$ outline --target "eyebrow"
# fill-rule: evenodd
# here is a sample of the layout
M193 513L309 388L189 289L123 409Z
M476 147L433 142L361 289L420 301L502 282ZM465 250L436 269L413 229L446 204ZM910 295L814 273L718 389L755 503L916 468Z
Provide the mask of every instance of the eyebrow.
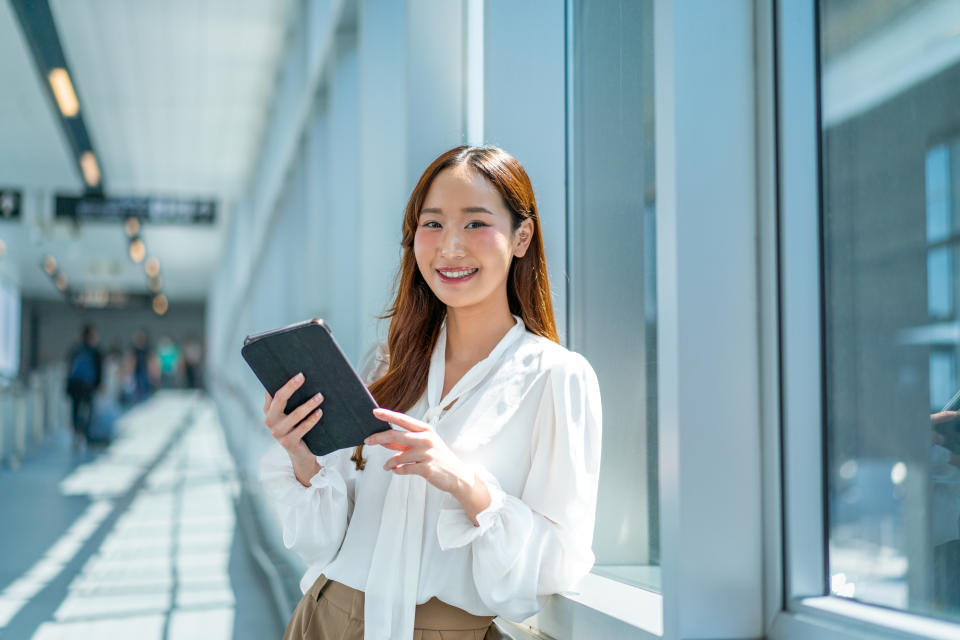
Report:
M477 206L475 207L466 207L461 209L461 212L466 213L486 213L491 215L495 214L484 207ZM435 208L428 208L420 210L420 215L427 214L441 214L443 209Z

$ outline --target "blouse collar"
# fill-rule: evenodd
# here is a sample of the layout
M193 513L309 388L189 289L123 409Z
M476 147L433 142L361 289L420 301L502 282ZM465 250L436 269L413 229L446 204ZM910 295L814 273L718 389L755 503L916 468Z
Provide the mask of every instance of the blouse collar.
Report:
M435 425L443 411L452 402L477 386L498 363L505 351L524 334L525 326L520 316L512 315L516 323L501 339L487 357L472 366L441 399L441 395L445 376L445 359L447 327L447 318L443 320L440 333L432 354L428 377L427 394L428 409L424 421Z

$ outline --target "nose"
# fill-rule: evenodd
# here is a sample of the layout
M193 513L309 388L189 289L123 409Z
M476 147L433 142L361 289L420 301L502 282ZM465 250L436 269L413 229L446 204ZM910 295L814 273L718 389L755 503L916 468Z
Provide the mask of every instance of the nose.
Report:
M440 245L440 254L444 257L460 257L465 255L464 247L462 241L461 235L458 229L444 229Z

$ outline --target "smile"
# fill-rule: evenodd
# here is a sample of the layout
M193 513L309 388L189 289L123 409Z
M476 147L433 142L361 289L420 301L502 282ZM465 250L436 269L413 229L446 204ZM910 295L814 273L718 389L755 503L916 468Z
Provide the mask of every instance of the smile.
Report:
M447 282L462 282L471 278L478 270L476 267L471 269L463 269L437 270L437 272L440 276L442 281Z

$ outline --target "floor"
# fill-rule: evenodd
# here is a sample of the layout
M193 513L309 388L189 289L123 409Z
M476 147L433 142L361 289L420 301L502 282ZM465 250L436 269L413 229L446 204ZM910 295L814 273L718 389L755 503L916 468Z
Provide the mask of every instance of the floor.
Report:
M235 510L238 487L235 470L212 402L200 392L163 392L122 415L117 422L115 439L108 447L75 449L67 429L56 431L16 469L0 468L0 638L42 640L92 638L131 638L150 640L280 638L285 620L279 618L264 577L252 559Z

